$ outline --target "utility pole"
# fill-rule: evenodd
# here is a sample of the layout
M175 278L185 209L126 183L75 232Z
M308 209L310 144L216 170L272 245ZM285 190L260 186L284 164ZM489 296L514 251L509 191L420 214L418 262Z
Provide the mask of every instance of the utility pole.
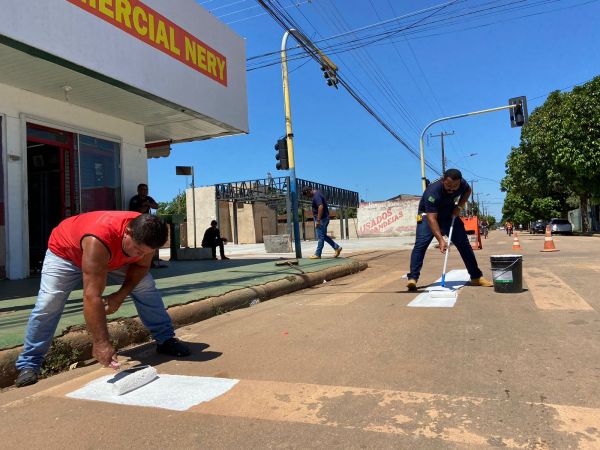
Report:
M477 179L473 179L470 184L472 192L471 199L471 215L473 215L474 208L475 202L475 196L474 187L474 183L480 181Z
M446 170L446 165L444 145L444 137L454 135L455 133L454 131L450 132L446 132L442 131L440 134L436 135L430 134L430 138L439 137L441 138L441 150L442 170L442 174L444 174Z

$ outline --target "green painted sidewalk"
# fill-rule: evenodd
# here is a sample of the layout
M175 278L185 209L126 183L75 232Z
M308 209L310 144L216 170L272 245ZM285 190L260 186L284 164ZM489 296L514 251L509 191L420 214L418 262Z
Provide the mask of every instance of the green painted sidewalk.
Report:
M277 259L234 259L225 261L170 261L168 268L151 270L166 307L183 304L220 295L243 288L262 285L268 282L279 280L291 275L299 275L300 271L289 266L276 266ZM0 280L0 350L22 345L28 318L36 299L40 278L31 278L17 281ZM82 297L82 290L78 289L70 295L55 335L61 335L68 327L84 324ZM328 258L319 260L300 260L298 267L307 273L318 272L336 266L349 264L351 260L340 258ZM110 319L138 316L132 300L128 298L119 310ZM106 293L114 292L118 286L112 285L107 288Z

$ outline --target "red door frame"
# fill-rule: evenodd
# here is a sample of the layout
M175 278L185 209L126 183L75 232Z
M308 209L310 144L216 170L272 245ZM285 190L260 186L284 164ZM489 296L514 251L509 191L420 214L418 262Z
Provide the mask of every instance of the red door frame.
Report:
M67 143L63 142L45 139L34 136L30 136L27 131L27 142L32 142L51 145L59 148L60 179L61 205L61 219L67 218L75 213L75 188L74 165L75 152L74 143L74 134L66 131L27 122L27 129L32 128L47 131L53 133L64 133L67 137ZM69 196L70 200L69 205L66 205L65 172L65 155L69 155L69 163L68 167L69 175Z

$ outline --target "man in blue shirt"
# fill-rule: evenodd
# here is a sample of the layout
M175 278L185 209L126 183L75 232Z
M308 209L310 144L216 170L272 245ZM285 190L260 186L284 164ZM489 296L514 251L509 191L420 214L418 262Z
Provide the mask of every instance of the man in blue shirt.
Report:
M334 257L338 258L343 248L340 246L327 235L327 229L329 222L328 206L325 198L321 192L308 186L303 189L303 195L308 198L312 197L312 203L313 219L316 225L316 230L318 241L317 247L314 255L309 258L312 259L320 259L324 244L325 241L333 248L335 253Z
M412 251L411 256L407 287L411 291L416 291L419 277L426 251L434 237L438 240L440 252L444 254L447 250L447 243L442 235L448 235L453 216L459 216L471 193L471 189L467 182L463 180L461 172L456 169L448 169L441 178L428 185L420 201L418 211L415 246ZM476 260L462 221L459 217L454 223L452 242L456 247L469 273L471 280L470 285L490 287L494 285L483 277Z

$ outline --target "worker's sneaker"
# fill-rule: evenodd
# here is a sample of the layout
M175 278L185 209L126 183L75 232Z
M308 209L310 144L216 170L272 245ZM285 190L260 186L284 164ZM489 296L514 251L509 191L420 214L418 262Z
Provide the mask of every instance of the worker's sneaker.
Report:
M228 260L231 259L225 256L221 256L221 260Z
M413 279L409 279L407 283L407 287L409 291L417 291L417 280Z
M342 250L342 247L341 246L336 249L335 248L335 253L334 257L336 258L339 257L340 254Z
M157 344L157 352L163 354L179 357L189 356L191 352L188 346L184 344L176 338L172 337L166 341L161 344Z
M480 277L480 278L470 280L470 285L473 286L492 287L493 287L493 283L485 278L484 277Z
M25 368L20 371L18 376L15 382L15 386L20 388L25 386L32 385L38 382L38 374L36 370L31 368Z
M310 259L321 259L321 256L315 255L313 255L308 258Z

